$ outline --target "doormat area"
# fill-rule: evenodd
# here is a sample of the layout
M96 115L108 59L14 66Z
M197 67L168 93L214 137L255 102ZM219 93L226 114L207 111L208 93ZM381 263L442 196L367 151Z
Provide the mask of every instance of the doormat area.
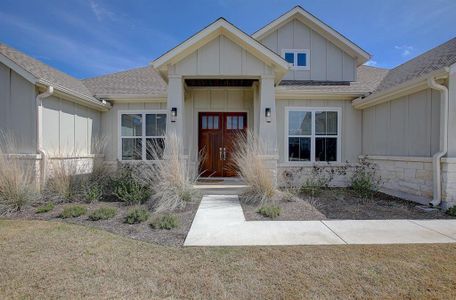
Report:
M224 179L216 179L206 178L202 178L201 180L201 178L196 181L199 183L223 183L224 181Z

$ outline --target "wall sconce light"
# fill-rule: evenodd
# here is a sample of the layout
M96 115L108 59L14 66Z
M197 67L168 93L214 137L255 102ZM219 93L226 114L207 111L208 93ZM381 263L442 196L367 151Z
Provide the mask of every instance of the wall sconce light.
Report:
M271 108L266 108L265 110L265 114L266 122L270 123L272 118L271 115Z
M171 112L171 122L176 122L177 116L177 109L176 107L172 107Z

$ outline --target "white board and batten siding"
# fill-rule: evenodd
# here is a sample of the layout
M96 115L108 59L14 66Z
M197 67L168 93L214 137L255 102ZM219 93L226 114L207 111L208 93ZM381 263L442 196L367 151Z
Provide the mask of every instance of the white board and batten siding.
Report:
M36 107L35 100L37 92L34 85L17 73L6 66L0 63L0 128L5 134L13 136L16 142L17 152L24 154L36 154Z
M43 146L50 156L81 156L93 154L93 142L101 136L101 113L92 109L60 98L55 96L51 96L43 100L42 122L43 126Z
M421 157L430 157L439 150L440 130L440 96L439 92L427 89L416 93L409 95L381 104L363 110L363 154L368 155L402 156Z
M279 161L282 164L287 162L287 153L285 153L285 145L288 141L288 136L286 131L286 119L287 121L286 111L287 107L307 109L305 108L337 108L340 112L340 122L341 128L339 128L341 141L340 154L340 162L357 162L362 149L362 143L361 139L362 135L362 129L360 125L362 118L362 112L353 108L350 100L315 100L311 99L301 100L290 100L281 99L276 100L277 122L278 141Z
M355 59L336 46L331 42L295 18L266 36L260 42L281 56L283 49L305 49L309 50L310 56L310 70L291 70L284 78L284 80L301 80L332 81L352 81L356 80L356 63Z
M243 48L224 35L220 35L178 62L171 68L170 73L186 76L215 76L219 75L226 76L243 77L247 76L272 75L272 69L263 62L255 57Z

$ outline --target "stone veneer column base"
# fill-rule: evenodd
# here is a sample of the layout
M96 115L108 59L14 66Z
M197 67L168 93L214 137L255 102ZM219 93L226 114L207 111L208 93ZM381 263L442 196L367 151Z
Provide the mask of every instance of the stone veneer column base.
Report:
M448 208L456 205L456 158L442 158L442 199L443 197L442 206L444 208Z

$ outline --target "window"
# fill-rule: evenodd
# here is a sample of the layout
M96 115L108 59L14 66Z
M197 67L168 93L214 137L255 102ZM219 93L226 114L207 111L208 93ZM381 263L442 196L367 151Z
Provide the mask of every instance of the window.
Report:
M312 162L323 161L340 161L340 132L339 128L340 114L339 109L291 108L287 108L287 117L288 119L286 128L287 134L286 152L288 156L288 161Z
M167 117L166 113L144 112L139 113L120 113L120 136L119 155L121 160L154 160L154 153L161 155L164 145L164 138L166 131L166 121Z
M309 50L305 49L301 50L295 49L285 49L283 50L282 51L282 55L284 59L288 62L293 69L297 69L308 70L310 69L309 57L310 59Z

